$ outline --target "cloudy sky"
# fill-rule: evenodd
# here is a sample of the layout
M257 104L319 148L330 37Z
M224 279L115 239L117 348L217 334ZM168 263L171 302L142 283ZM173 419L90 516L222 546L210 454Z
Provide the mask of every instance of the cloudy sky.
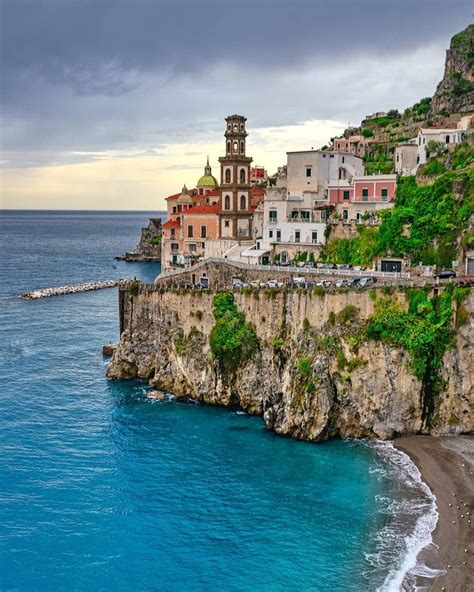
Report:
M358 123L365 114L391 108L405 108L424 96L432 95L443 73L444 57L451 36L472 22L472 0L40 0L0 0L0 65L1 117L0 196L2 208L87 209L162 209L164 196L196 183L208 153L218 177L217 157L224 152L224 117L236 112L248 117L248 153L271 172L285 162L285 151L320 147L351 123Z

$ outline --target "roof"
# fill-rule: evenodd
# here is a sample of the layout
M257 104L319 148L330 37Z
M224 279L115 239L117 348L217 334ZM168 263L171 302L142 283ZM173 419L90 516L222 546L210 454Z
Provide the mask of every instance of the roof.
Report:
M197 187L216 187L218 186L218 182L216 178L211 174L207 174L209 175L205 175L201 176L197 183Z
M161 226L165 229L172 228L180 228L180 222L176 220L169 220Z
M451 133L455 133L459 131L457 128L420 128L420 132L425 135L430 134Z
M181 192L176 194L168 196L168 197L164 199L167 201L176 201L181 194Z
M220 204L207 205L209 204L205 204L203 205L199 205L195 206L186 212L185 211L186 216L190 215L199 214L217 214L220 210Z

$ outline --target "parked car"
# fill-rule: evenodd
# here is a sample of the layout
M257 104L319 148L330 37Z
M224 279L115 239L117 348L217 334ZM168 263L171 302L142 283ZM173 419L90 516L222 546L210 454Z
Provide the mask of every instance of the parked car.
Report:
M259 288L260 286L260 284L258 280L254 280L250 281L250 287L253 288Z
M331 286L332 282L329 280L321 280L317 282L316 281L316 286L319 287L327 288Z
M304 287L306 286L306 282L304 277L293 277L291 281L292 285L298 287Z
M308 262L304 264L305 269L306 268L313 269L315 268L315 266L314 262Z
M347 285L350 287L354 287L358 285L359 283L359 278L352 278L347 281Z
M438 272L434 277L436 278L443 279L456 278L456 274L453 270L445 269Z
M233 282L233 289L235 290L239 290L243 288L244 287L243 282L239 281L241 280L237 280Z
M335 282L335 287L337 288L341 288L346 286L347 285L347 281L344 279L340 279Z
M267 281L267 284L266 284L268 288L280 288L284 286L283 282L281 282L275 279Z
M374 283L375 283L375 278L369 276L365 276L359 279L359 286L361 287L365 287Z

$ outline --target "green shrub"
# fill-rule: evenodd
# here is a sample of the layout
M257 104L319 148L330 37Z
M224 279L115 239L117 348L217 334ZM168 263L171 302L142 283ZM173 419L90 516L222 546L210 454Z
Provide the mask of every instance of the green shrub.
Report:
M274 349L280 349L283 347L284 343L284 342L283 338L276 336L273 339L273 345Z
M321 286L317 286L313 288L313 295L314 295L320 298L324 298L325 294L325 289Z
M243 315L237 311L233 294L229 292L224 292L215 295L213 301L213 311L216 323L210 333L209 340L213 356L225 367L230 370L235 370L239 364L250 358L258 348L258 340L254 329L251 325L246 323Z
M345 367L347 363L347 359L342 349L338 349L336 353L337 365L338 369L343 370Z
M335 311L330 311L328 315L328 323L330 326L334 326L336 322L336 314L333 312Z
M198 321L201 321L203 317L203 311L201 310L197 310L195 313L195 317L196 317Z
M454 415L451 415L448 420L448 424L451 426L456 426L460 424L460 421L458 417Z
M128 287L128 291L130 295L135 296L137 296L140 290L140 282L138 281L131 281Z
M161 235L157 235L149 239L148 243L153 246L161 244Z
M368 138L373 136L374 135L373 131L367 128L365 128L362 130L362 134L364 138Z
M315 386L314 382L310 381L309 381L306 386L306 391L308 394L312 394L315 390Z
M308 358L303 358L298 361L297 366L298 372L301 374L306 375L306 376L310 374L311 370L311 360Z
M337 317L340 323L344 324L354 319L357 315L359 309L355 306L350 304L351 305L348 305L338 313Z
M310 328L310 324L308 319L306 318L304 318L303 323L303 331L308 332Z

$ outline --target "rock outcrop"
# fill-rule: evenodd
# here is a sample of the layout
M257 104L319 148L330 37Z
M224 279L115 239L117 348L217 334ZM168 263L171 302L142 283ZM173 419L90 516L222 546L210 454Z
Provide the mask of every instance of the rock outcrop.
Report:
M430 111L432 117L440 114L465 113L474 111L474 25L470 25L463 31L453 36L449 48L446 53L445 69L443 79L439 84L432 99Z
M440 435L465 433L474 429L472 413L474 362L473 326L474 296L471 291L462 309L469 320L458 330L455 345L444 355L442 373L446 387L436 399L430 418L424 418L422 383L411 373L409 353L383 342L357 340L358 329L374 310L374 291L316 294L302 290L276 292L262 291L234 294L237 307L254 326L260 346L253 356L234 371L225 370L211 355L209 335L215 322L212 313L212 293L187 291L166 291L155 286L142 288L133 294L121 291L123 336L107 371L108 378L121 379L137 378L149 381L154 387L205 403L241 408L251 414L261 415L269 428L280 434L318 442L333 437L363 437L387 439L397 435L427 433ZM405 293L392 295L405 303Z
M141 229L141 235L140 240L137 246L133 251L125 253L125 255L116 257L117 260L136 261L161 262L161 244L162 226L160 218L150 218L148 226Z

